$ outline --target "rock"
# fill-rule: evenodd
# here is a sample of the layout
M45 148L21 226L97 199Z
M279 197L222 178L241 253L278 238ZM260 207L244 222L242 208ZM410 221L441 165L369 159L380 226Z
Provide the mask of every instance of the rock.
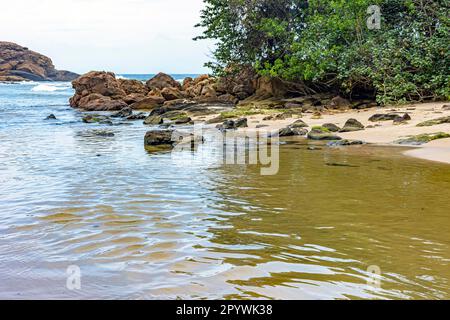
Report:
M310 127L302 120L300 119L296 121L289 126L291 128L305 128Z
M294 128L290 126L280 130L279 131L278 133L279 137L298 136L306 136L304 135L308 134L308 130L303 128Z
M222 123L224 124L220 124L216 126L217 129L222 130L234 130L236 129L236 125L235 121L231 120L227 120Z
M122 98L123 101L129 105L130 105L145 99L146 97L146 96L140 93L132 93Z
M450 111L450 105L444 105L442 108L443 111Z
M298 102L289 102L284 105L285 110L286 109L301 109L303 106L303 104Z
M146 82L146 85L149 90L158 89L162 90L165 88L172 88L181 89L181 84L170 76L164 73L159 73L151 79Z
M373 122L388 121L392 121L399 117L399 114L395 113L390 113L388 114L376 114L370 117L369 120L369 121Z
M224 94L219 96L218 95L217 100L218 102L228 104L232 104L234 105L238 103L239 99L233 95L229 94Z
M90 114L83 117L82 120L85 123L90 123L88 124L95 123L111 125L113 124L109 117L101 115L94 114Z
M185 95L177 88L163 88L161 92L162 97L167 101L175 100L180 99L184 99L185 97Z
M401 124L406 123L406 122L411 120L411 118L409 114L407 113L406 112L403 116L399 116L397 117L393 120L394 124Z
M96 136L107 137L113 137L116 135L113 132L105 130L92 130L91 133Z
M438 125L448 123L450 123L450 116L446 116L448 117L443 117L431 120L426 121L418 124L417 126L420 127L424 127Z
M14 43L0 41L0 81L24 81L28 80L37 81L71 81L78 77L78 74L72 73L74 72L56 70L50 58L21 46Z
M120 100L114 100L109 97L102 96L97 94L92 94L85 97L80 100L80 104L78 106L83 109L87 111L115 111L120 110L128 106L124 101Z
M246 118L242 118L235 121L235 128L247 128L248 126L248 119Z
M194 82L193 78L189 77L186 77L183 81L182 86L182 90L185 91L190 87L191 87Z
M149 92L149 90L141 81L129 79L118 79L118 81L120 88L124 91L126 95L137 94L141 94L139 95L146 96Z
M360 131L365 129L364 125L361 124L358 120L354 119L349 119L345 124L343 128L339 131L342 133L349 132Z
M128 105L122 100L127 95L125 91L121 88L120 83L115 77L115 74L110 72L102 72L92 71L78 78L72 82L72 85L75 90L75 95L70 100L70 105L75 108L80 108L92 111L99 111L120 110Z
M256 125L256 129L264 128L269 127L268 125L258 124L260 125Z
M313 140L342 140L342 138L330 132L326 129L322 127L314 127L308 134L308 139Z
M134 114L131 115L126 118L126 119L131 121L136 120L143 120L148 116L145 113L141 112L140 113Z
M331 101L329 107L330 107L334 109L344 109L349 108L351 107L351 103L347 99L343 98L340 96L335 96Z
M327 144L327 145L331 147L348 146L357 145L361 145L366 144L362 141L358 140L349 140L345 139L343 140L332 141Z
M450 134L449 134L442 132L437 132L439 133L422 134L414 136L409 136L405 138L400 139L394 142L395 143L405 145L422 145L434 140L441 139L450 138Z
M145 117L144 124L147 125L159 125L163 123L164 121L162 117L157 115L151 115L146 118Z
M173 130L151 130L153 131L148 131L145 136L144 141L145 146L165 146L172 147L174 143L172 139L174 132Z
M46 120L56 120L57 119L55 115L53 114L51 114L44 119Z
M134 110L151 110L159 107L162 106L165 100L164 98L156 97L152 96L148 96L145 98L129 106Z
M112 115L110 116L113 118L126 118L132 115L133 114L133 110L129 107L128 106L115 113Z
M177 125L187 124L192 122L192 119L189 117L182 117L178 119L173 122Z
M336 125L332 123L327 123L323 125L322 126L322 127L327 129L328 131L333 132L338 132L342 129Z

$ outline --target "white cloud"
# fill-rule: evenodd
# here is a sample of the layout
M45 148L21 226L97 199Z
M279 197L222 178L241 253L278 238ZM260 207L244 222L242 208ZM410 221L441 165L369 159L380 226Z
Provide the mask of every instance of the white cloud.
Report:
M209 60L209 55L213 45L206 41L195 42L191 39L201 31L193 26L199 21L199 13L203 5L202 0L29 0L14 0L2 5L0 13L0 40L14 42L47 55L52 58L57 68L70 70L82 73L91 70L109 70L119 73L152 73L160 71L175 73L191 73L204 72L203 63Z

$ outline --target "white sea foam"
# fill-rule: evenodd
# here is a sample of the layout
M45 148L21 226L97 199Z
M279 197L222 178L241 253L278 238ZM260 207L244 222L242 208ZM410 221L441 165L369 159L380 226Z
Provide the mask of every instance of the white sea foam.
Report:
M116 79L120 79L127 80L129 79L121 75L116 75Z
M32 88L31 91L36 92L50 92L61 91L66 90L70 88L70 84L66 83L61 83L63 84L40 84Z

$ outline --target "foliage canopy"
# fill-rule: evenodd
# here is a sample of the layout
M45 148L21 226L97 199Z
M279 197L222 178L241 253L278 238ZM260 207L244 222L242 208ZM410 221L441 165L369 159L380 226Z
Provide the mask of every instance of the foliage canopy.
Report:
M251 65L261 74L293 81L306 81L328 90L338 90L350 96L373 94L380 103L386 103L433 99L450 99L450 2L446 0L308 0L204 0L205 4L199 25L203 30L203 34L195 39L216 39L213 62L207 63L218 75L229 65ZM370 30L366 24L369 17L368 8L376 4L381 10L381 29Z

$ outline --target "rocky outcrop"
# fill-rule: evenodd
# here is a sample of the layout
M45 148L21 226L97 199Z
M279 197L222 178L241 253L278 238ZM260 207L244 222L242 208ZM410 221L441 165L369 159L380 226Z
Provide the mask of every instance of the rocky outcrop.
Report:
M68 71L64 71L56 70L51 59L43 55L16 44L9 42L0 42L0 81L71 81L78 77L78 74Z
M304 84L291 82L280 79L260 76L252 68L240 67L233 70L226 70L228 75L217 78L206 75L201 75L196 78L187 78L181 83L165 73L159 73L144 84L140 81L117 79L113 73L95 71L88 73L73 81L73 86L76 92L70 103L73 107L91 110L118 110L125 104L134 109L142 109L151 110L169 107L176 107L182 109L201 104L218 104L230 106L238 105L243 107L247 106L262 109L290 109L284 116L288 117L303 112L322 112L326 109L341 109L353 107L354 103L332 93L315 93ZM360 102L357 106L363 107L368 104Z

